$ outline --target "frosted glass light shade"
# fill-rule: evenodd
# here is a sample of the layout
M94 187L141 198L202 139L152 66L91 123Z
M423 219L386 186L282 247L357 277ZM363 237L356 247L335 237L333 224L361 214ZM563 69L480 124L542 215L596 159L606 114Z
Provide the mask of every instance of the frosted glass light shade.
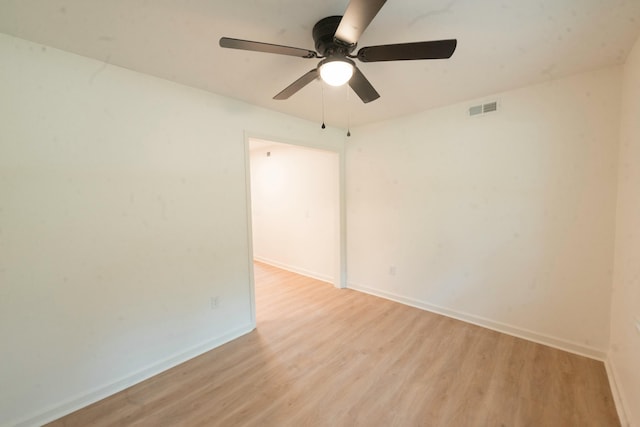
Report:
M332 86L340 86L348 82L352 76L354 71L352 63L342 60L331 60L323 63L319 69L320 75L323 81Z

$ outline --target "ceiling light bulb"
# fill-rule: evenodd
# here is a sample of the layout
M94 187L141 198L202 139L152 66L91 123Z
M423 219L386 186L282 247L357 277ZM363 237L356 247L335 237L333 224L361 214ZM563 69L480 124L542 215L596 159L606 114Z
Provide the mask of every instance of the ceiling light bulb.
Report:
M319 70L322 80L328 84L334 86L340 86L348 82L352 76L354 71L354 68L352 63L346 59L338 59L324 62L321 64Z

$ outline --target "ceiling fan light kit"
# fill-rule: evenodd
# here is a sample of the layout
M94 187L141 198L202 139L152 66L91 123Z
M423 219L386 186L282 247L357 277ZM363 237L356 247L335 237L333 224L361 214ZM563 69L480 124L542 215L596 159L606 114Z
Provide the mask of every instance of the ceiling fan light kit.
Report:
M356 48L359 38L383 6L387 0L351 0L343 16L329 16L318 21L313 28L312 33L316 51L261 42L222 37L219 43L221 47L293 56L308 59L322 59L315 68L309 71L275 96L275 100L285 100L319 77L329 85L340 86L347 83L363 102L367 103L379 98L379 94L351 59L357 59L362 62L374 62L437 59L450 58L455 51L457 43L455 39L372 46L361 48L356 55L351 54Z
M321 77L324 82L332 86L341 86L348 82L352 77L354 73L354 68L355 66L354 62L346 58L330 58L323 59L319 64L318 69Z

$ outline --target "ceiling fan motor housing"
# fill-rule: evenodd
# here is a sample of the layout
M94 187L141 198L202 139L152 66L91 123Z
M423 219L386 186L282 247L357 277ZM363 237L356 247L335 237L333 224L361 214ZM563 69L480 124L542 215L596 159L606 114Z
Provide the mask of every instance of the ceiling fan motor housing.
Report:
M355 50L357 44L350 45L342 43L334 38L337 29L343 16L331 16L322 19L315 24L312 31L312 35L315 43L315 50L322 56L328 57L331 56L340 56L345 57Z

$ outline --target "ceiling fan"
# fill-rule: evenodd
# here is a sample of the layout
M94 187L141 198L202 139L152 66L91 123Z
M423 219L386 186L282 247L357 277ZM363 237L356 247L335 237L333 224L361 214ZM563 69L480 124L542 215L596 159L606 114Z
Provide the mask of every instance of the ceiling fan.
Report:
M457 40L453 39L384 45L366 47L359 49L356 55L351 55L357 46L358 39L385 3L387 0L350 0L344 16L331 16L318 21L313 28L312 34L315 44L316 51L267 43L223 37L219 40L220 47L294 56L309 59L321 59L316 68L309 71L275 96L275 100L285 100L319 77L329 85L340 86L348 82L349 85L365 104L381 97L376 90L356 66L352 58L365 62L435 59L443 59L450 58L456 49Z

